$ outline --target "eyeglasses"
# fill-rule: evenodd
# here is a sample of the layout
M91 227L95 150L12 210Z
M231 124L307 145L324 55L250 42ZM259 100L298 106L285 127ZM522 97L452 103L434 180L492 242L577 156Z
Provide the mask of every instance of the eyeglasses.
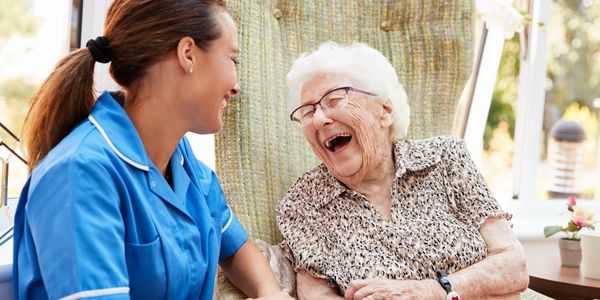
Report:
M366 91L351 87L340 87L329 91L321 97L321 99L315 103L302 105L295 109L290 115L291 121L296 122L304 126L305 126L311 123L318 104L324 112L330 112L342 106L348 98L349 92L354 92L371 96L377 96L377 95Z

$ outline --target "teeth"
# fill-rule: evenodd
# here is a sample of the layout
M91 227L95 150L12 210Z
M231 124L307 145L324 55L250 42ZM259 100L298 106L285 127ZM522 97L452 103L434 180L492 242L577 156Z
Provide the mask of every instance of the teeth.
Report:
M227 101L224 101L222 105L222 106L224 109L227 105Z
M342 134L338 134L331 137L325 142L325 146L328 148L332 147L331 146L331 142L336 138L341 136L342 137L349 137L352 135L348 133L340 133Z

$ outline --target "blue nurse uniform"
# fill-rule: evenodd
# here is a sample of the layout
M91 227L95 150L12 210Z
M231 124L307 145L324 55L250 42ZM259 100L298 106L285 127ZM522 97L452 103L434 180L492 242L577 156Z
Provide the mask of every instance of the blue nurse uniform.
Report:
M189 143L185 137L179 143L170 161L173 183L173 189L148 158L137 131L118 101L110 93L105 92L98 99L90 116L61 141L34 170L23 190L16 213L13 270L16 299L77 299L82 298L105 299L212 299L217 263L231 256L245 243L247 236L238 220L225 202L222 190L214 173L194 157Z

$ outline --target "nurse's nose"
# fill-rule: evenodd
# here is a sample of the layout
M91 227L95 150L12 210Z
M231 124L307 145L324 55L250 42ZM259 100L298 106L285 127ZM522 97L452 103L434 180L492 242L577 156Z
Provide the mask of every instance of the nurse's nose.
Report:
M240 84L236 82L236 83L232 89L230 91L231 96L234 96L239 94L241 90L241 89L239 85Z

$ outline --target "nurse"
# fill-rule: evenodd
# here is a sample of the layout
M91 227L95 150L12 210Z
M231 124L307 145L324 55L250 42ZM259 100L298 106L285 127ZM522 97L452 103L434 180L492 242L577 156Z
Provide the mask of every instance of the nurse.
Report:
M108 11L104 35L87 43L87 48L74 51L62 59L34 96L25 123L26 146L32 174L22 192L15 220L14 273L14 291L17 299L76 299L83 298L112 299L210 299L213 295L216 269L218 263L232 282L250 297L285 298L264 257L250 241L240 223L227 204L215 174L196 159L184 134L189 131L197 133L213 133L221 130L223 109L240 90L235 76L239 53L236 27L222 0L115 0ZM96 100L92 85L95 62L110 63L110 74L122 88L121 92L103 94Z

